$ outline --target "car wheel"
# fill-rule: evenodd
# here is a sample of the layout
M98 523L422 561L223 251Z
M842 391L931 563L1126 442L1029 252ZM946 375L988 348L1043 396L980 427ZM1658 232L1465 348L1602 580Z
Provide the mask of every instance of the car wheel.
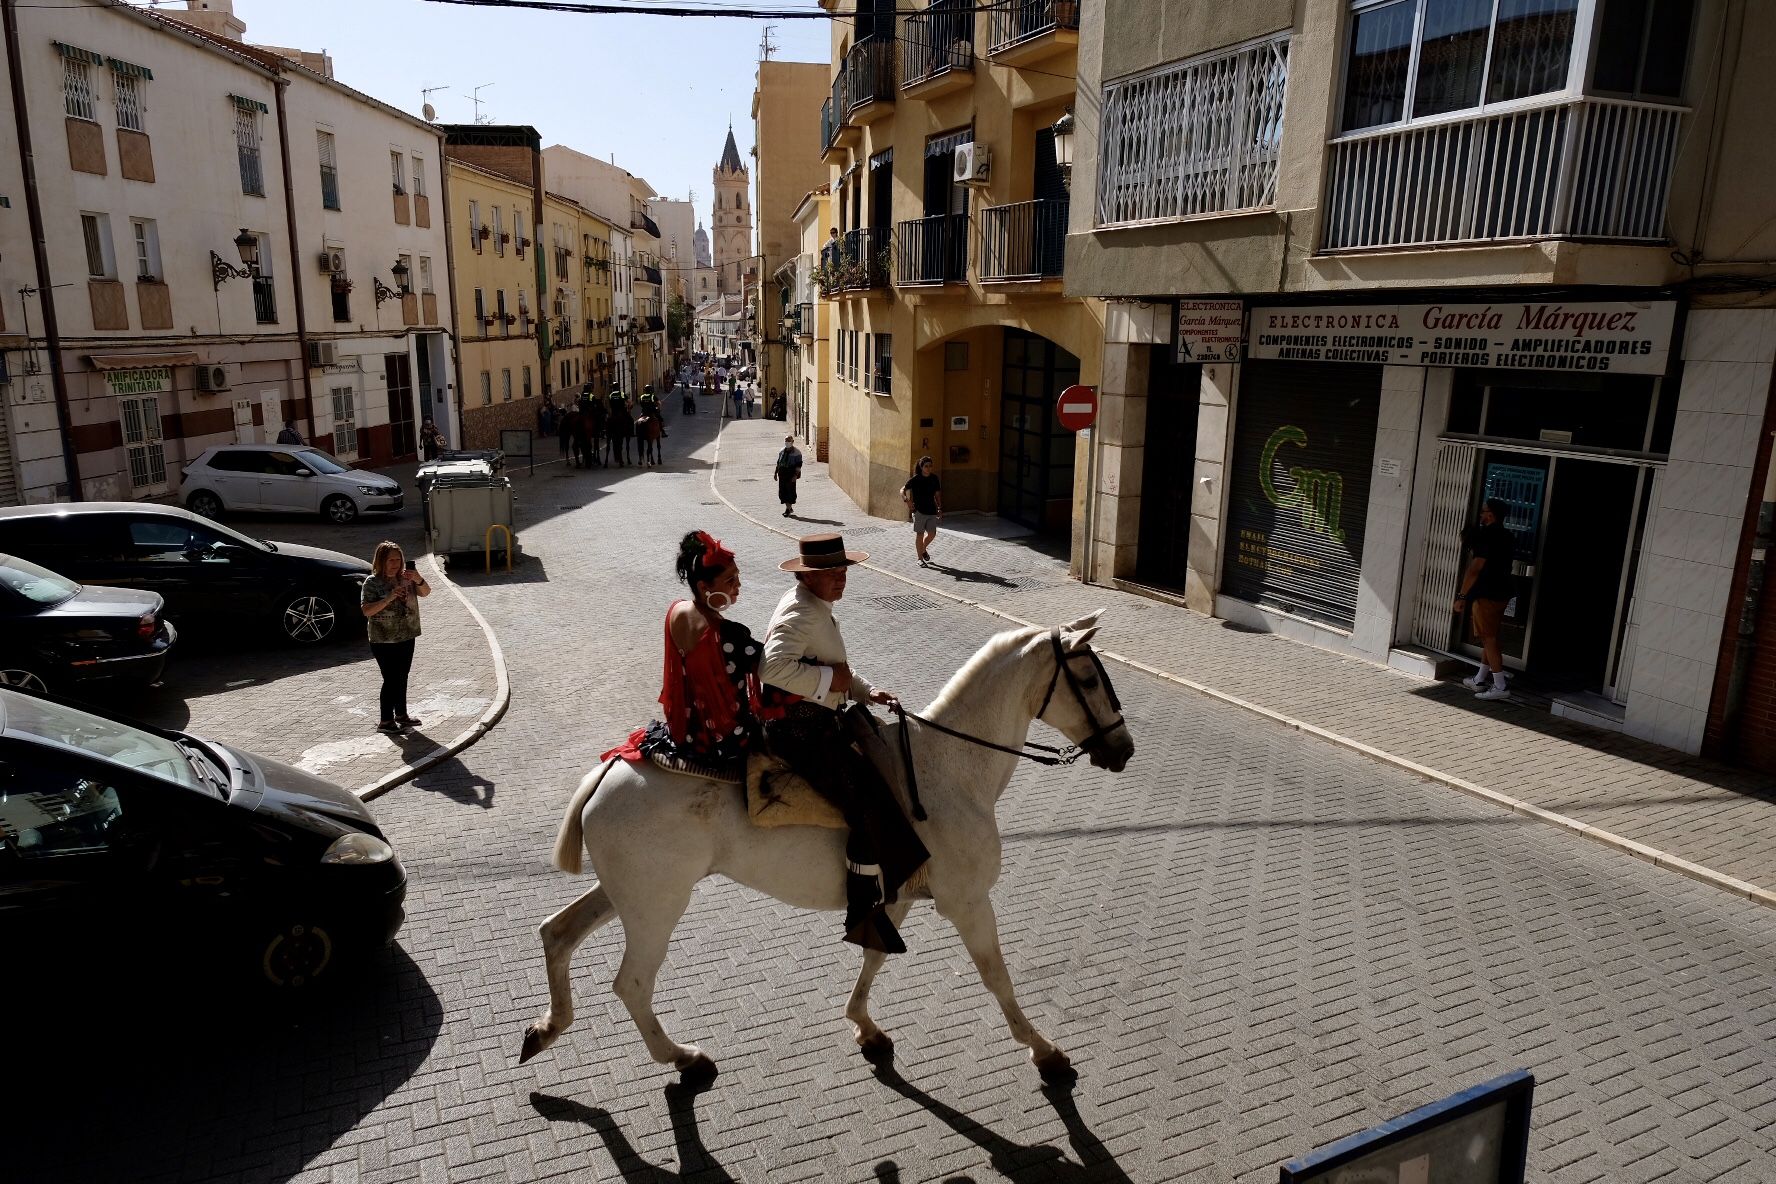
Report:
M260 931L260 935L251 948L256 958L256 979L265 986L278 991L312 990L335 977L339 952L333 932L328 926L294 919Z
M224 507L218 496L211 491L200 490L192 493L187 500L186 507L194 514L214 520L220 518Z
M280 619L281 630L287 640L302 645L318 644L333 636L339 625L335 602L328 596L317 593L302 593L290 597L284 605Z
M356 520L359 512L355 502L345 495L334 495L324 502L321 510L323 518L333 523L341 525L349 524Z
M33 671L21 668L0 666L0 686L32 694L43 695L48 693L48 686L44 679Z

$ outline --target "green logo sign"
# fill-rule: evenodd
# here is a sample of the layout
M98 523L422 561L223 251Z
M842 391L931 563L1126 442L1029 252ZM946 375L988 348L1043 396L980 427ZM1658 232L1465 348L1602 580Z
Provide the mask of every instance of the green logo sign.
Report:
M1286 425L1277 429L1266 441L1260 457L1260 485L1268 501L1280 509L1299 508L1303 530L1324 534L1342 543L1346 534L1340 524L1343 489L1342 475L1336 472L1294 467L1286 469L1292 487L1285 490L1278 487L1272 476L1278 452L1285 443L1305 449L1308 439L1306 432L1298 427Z

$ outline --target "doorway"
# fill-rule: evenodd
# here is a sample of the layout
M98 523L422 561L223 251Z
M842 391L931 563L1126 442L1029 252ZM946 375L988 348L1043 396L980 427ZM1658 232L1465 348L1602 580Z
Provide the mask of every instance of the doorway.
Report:
M1176 362L1173 346L1152 346L1146 402L1146 422L1136 574L1138 581L1157 587L1181 591L1186 583L1194 481L1194 464L1201 380L1201 364Z
M1079 382L1079 359L1048 339L1018 329L1004 328L998 493L998 514L1045 534L1064 534L1069 530L1072 508L1075 437L1057 423L1055 403L1062 389Z
M391 459L396 461L414 458L417 454L414 415L414 393L411 360L407 353L385 354L385 373L390 430L390 443Z

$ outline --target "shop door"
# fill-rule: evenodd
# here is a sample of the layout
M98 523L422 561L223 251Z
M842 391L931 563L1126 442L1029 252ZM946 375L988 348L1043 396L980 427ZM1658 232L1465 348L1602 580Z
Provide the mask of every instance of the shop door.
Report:
M1184 589L1188 560L1201 371L1200 364L1178 364L1171 346L1153 346L1146 399L1146 427L1141 492L1137 579L1157 587L1179 590Z
M385 374L387 389L391 460L412 459L417 453L414 417L414 399L411 360L406 353L385 355Z
M1562 457L1556 463L1557 481L1550 502L1534 609L1535 640L1526 669L1553 689L1604 692L1610 680L1610 661L1630 534L1635 516L1640 471L1636 467Z
M1055 404L1061 391L1079 380L1079 359L1043 337L1010 328L1004 330L998 497L999 514L1042 533L1065 534L1070 526L1073 488L1074 436L1055 421Z
M435 417L433 406L434 393L431 370L431 345L435 339L435 335L419 335L416 339L415 355L417 363L418 408L421 422L431 422Z
M1246 363L1241 380L1228 485L1227 546L1221 589L1231 596L1346 629L1354 627L1370 481L1380 403L1381 366L1258 361Z

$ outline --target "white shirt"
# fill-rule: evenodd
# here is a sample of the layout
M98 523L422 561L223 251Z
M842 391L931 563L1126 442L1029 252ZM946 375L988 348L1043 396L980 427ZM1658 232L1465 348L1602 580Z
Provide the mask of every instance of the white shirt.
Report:
M847 699L866 701L873 687L853 668L849 693L833 692L834 665L848 662L844 641L829 603L819 598L800 581L780 599L765 634L762 682L834 710Z

